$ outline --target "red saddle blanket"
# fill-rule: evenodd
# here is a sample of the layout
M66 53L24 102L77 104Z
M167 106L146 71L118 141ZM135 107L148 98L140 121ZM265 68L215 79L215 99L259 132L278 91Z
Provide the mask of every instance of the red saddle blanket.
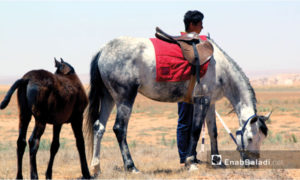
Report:
M169 81L174 82L190 80L191 74L191 67L192 67L187 60L185 60L182 54L181 48L176 44L166 42L156 38L150 38L153 44L155 50L156 62L156 81ZM209 60L206 63L200 66L200 77L204 76L207 70L209 64ZM207 40L205 36L201 36L199 37L203 40Z

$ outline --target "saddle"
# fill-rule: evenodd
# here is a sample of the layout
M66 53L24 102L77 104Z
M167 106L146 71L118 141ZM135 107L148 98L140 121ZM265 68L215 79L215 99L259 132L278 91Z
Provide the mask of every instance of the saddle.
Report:
M157 26L155 35L157 38L170 43L174 43L179 45L182 51L184 58L191 64L195 65L197 64L197 60L199 57L199 65L203 64L209 60L213 54L213 48L212 44L208 41L200 41L200 38L198 34L194 32L185 34L180 36L172 36L166 33L159 28Z
M209 61L213 54L213 48L212 44L208 41L200 41L200 38L198 34L194 32L185 34L180 36L172 36L166 33L159 28L157 26L155 35L157 38L170 43L174 43L179 45L182 51L183 56L188 62L194 66L196 66L195 71L196 69L196 73L192 73L188 88L187 93L184 97L183 101L189 103L193 103L192 96L192 95L195 85L196 79L198 84L200 83L200 66Z

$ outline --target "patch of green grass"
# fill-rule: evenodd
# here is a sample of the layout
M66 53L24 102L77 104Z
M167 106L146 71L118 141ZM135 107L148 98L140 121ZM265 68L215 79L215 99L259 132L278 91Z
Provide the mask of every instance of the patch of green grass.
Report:
M221 143L222 145L229 144L229 141L227 140L223 140Z
M168 116L168 119L171 119L178 118L178 115L174 113L170 113Z
M156 127L158 128L153 128L145 130L146 131L158 131L167 132L172 128L164 127Z
M146 133L143 131L139 133L138 136L151 136L151 134Z
M258 112L268 112L272 110L270 107L258 107Z
M292 141L290 142L297 143L298 141L298 140L296 136L294 135L296 134L292 134L290 140Z
M160 144L164 146L168 146L172 148L174 148L177 143L176 139L172 138L174 139L168 140L164 137L166 136L164 135L162 135L160 142Z
M0 143L0 151L5 151L9 149L10 145L8 144L4 144Z
M291 127L287 125L283 125L280 127L285 128L289 128Z
M51 143L49 139L42 139L39 144L39 151L42 151L49 150L51 146Z
M170 140L170 147L173 148L174 148L177 143L177 141L175 139L171 139L173 140Z
M0 95L5 95L7 92L8 91L0 91Z
M130 142L129 147L131 148L135 148L137 145L136 141L134 140Z
M48 139L41 139L39 146L39 151L49 151L51 147L52 141L51 139L51 141ZM67 145L68 140L64 138L60 138L59 142L60 142L59 150L60 149L65 149ZM27 152L28 148L26 145L26 150Z
M291 115L295 117L300 117L300 113L292 113Z
M278 133L277 135L276 133L275 140L280 143L282 142L282 135Z
M165 135L162 135L161 142L162 145L167 146L167 141L166 143Z
M299 132L299 129L297 128L293 128L291 129L290 130L290 131L297 132Z
M102 141L103 142L110 142L115 141L116 138L115 138L111 136L103 136Z

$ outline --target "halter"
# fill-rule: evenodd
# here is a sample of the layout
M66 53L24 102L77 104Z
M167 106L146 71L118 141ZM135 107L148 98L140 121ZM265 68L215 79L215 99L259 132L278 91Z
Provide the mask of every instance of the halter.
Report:
M244 139L243 138L246 127L246 126L250 120L254 118L256 115L255 113L253 116L252 114L251 118L250 116L244 125L243 126L241 130L236 131L236 137L237 135L241 135L242 150L244 151L245 148L244 143Z

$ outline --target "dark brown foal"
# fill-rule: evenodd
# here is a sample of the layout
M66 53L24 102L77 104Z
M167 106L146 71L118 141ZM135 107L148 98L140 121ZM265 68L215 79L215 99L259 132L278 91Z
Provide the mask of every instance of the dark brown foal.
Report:
M46 127L46 124L53 124L53 139L50 152L51 152L48 167L46 173L46 179L52 179L52 170L54 158L59 148L59 136L63 123L71 123L72 129L75 135L77 148L79 153L83 178L89 178L91 177L89 172L86 159L84 141L82 129L83 118L83 114L88 102L84 89L72 66L61 59L59 63L55 58L55 66L57 69L54 74L44 70L34 70L27 73L20 79L15 82L9 90L6 95L0 106L0 109L4 109L8 104L12 95L17 88L19 93L17 95L20 114L19 115L19 136L17 142L17 150L18 166L17 179L22 179L22 160L26 145L26 135L29 123L32 115L35 117L35 126L29 141L31 179L38 179L38 176L36 162L36 156L39 146L40 139Z

